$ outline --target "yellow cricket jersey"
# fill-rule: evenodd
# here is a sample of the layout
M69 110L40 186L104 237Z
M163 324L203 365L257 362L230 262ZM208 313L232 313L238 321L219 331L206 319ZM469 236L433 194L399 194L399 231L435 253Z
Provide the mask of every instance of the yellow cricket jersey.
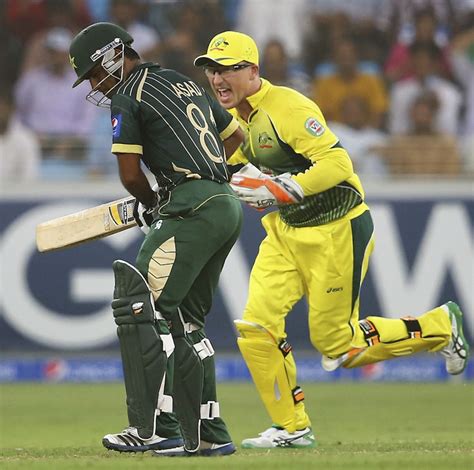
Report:
M340 144L337 137L328 128L320 109L315 103L298 92L289 88L272 85L269 81L262 79L262 85L259 91L246 99L253 108L247 123L240 117L236 109L229 110L236 117L246 134L246 140L242 145L228 160L229 165L250 162L264 171L275 175L290 172L303 189L306 198L300 203L280 206L280 214L283 221L292 226L312 226L324 224L344 216L352 209L363 202L364 194L360 180L354 172L352 163L346 151Z

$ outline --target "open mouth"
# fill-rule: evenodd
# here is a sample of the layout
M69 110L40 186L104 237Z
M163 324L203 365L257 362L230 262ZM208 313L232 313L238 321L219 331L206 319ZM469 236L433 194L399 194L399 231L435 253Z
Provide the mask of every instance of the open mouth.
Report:
M228 88L217 88L217 92L218 96L221 100L225 101L229 100L232 94L231 90Z

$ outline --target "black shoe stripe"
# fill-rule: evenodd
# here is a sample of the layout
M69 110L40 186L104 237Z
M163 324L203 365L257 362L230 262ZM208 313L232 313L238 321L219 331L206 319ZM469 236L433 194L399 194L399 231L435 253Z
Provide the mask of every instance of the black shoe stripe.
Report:
M117 437L123 441L125 445L130 446L136 446L136 444L132 441L131 443L125 436L121 434L118 434Z
M137 443L139 445L145 445L144 441L139 437L137 436L133 436L129 435L129 438L133 438Z

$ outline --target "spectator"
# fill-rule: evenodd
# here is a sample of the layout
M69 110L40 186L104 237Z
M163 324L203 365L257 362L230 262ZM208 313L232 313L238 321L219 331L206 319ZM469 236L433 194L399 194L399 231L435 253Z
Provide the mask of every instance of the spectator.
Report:
M45 157L59 156L67 158L81 158L83 154L84 140L88 135L90 129L92 117L95 109L87 105L83 93L80 89L71 89L71 84L75 79L75 73L69 65L68 52L72 37L69 31L64 29L52 29L47 34L45 44L47 51L46 62L42 65L25 73L16 85L15 94L18 117L24 125L33 130L40 139L43 152Z
M38 30L30 38L26 43L24 56L21 66L22 73L41 66L47 60L46 57L48 53L45 46L46 36L51 29L59 28L66 29L73 32L89 23L89 16L85 5L82 0L77 1L67 0L42 0L36 3L43 5L42 11L44 15L44 20Z
M410 55L410 44L425 44L429 46L436 43L437 18L432 10L423 10L415 14L415 34L412 42L408 43L405 41L397 41L392 47L385 65L384 70L386 76L391 82L406 78L411 78L414 74L413 67ZM451 72L447 54L448 52L446 44L438 44L442 51L442 55L440 61L440 74L447 79L451 76Z
M303 49L304 61L308 70L313 71L317 75L332 72L333 68L332 58L329 54L333 47L340 39L349 34L357 38L359 57L359 68L364 72L379 73L381 65L387 55L388 39L385 34L376 27L375 21L381 4L381 0L358 0L352 3L345 0L308 0L309 6L308 16L311 22L311 26L304 35L304 45Z
M386 175L388 172L385 162L379 151L386 143L388 136L383 132L370 124L370 112L368 102L359 96L348 96L341 102L341 110L340 114L342 117L342 122L328 122L330 128L338 137L342 146L346 149L352 160L356 171L360 175Z
M237 16L236 29L253 37L258 46L261 48L272 38L280 39L286 46L288 54L291 59L299 60L302 52L302 31L309 25L307 13L307 0L260 0L257 2L253 0L240 0L240 10Z
M133 47L139 54L144 61L149 61L156 62L159 53L160 39L156 31L151 27L139 21L139 3L135 0L110 0L110 21L122 27L134 38Z
M2 184L9 183L16 184L22 181L30 181L35 179L39 176L40 160L40 150L38 142L34 133L27 129L21 123L14 119L14 105L10 93L6 92L6 87L0 86L0 180Z
M465 109L462 126L461 125L463 157L465 169L470 173L474 173L474 27L471 27L454 38L451 45L451 60L455 77L463 87L465 95Z
M279 39L271 39L266 45L263 52L262 63L262 72L263 76L275 85L287 86L294 89L307 96L310 94L309 77L298 63L290 61L284 44Z
M435 15L437 27L436 30L436 44L443 45L447 43L448 37L449 26L453 19L454 10L451 4L451 0L384 0L378 13L376 20L378 28L387 33L393 42L411 43L414 39L415 31L415 19L418 12L424 10L431 9Z
M437 130L436 131L435 117L439 107L439 103L436 95L431 91L424 91L414 101L410 110L410 116L411 126L410 135L415 135L434 136L439 134Z
M13 35L8 29L6 21L5 3L0 2L0 44L2 45L0 49L0 68L2 75L2 79L8 88L16 81L19 73L19 66L23 52L23 48L20 40Z
M187 3L183 5L176 6L171 15L171 21L174 27L174 32L165 40L162 48L161 59L169 68L178 70L198 83L207 86L207 80L204 80L200 71L193 66L194 59L199 53L201 49L197 39L199 36L199 30L202 29L207 32L207 29L204 27L202 13L200 6L192 3Z
M438 98L433 91L422 91L414 100L411 106L409 114L409 134L394 136L388 141L384 151L392 174L414 174L452 175L460 173L461 163L457 139L453 136L441 134L436 127L436 116L439 106Z
M313 97L329 120L341 122L344 118L341 114L341 104L347 96L359 96L368 103L370 115L369 120L371 126L378 128L382 126L388 105L387 96L382 79L376 75L364 73L358 70L358 56L355 42L351 38L345 37L335 44L334 56L336 67L335 73L315 79L313 83Z
M436 73L440 62L440 50L436 45L414 44L411 48L411 54L413 59L414 77L397 82L393 86L391 92L391 104L389 114L389 130L391 134L406 134L411 132L410 121L410 110L416 98L422 91L429 90L434 92L439 102L439 106L436 116L436 130L441 133L455 135L458 131L459 115L462 102L462 95L455 86L448 81L442 78Z

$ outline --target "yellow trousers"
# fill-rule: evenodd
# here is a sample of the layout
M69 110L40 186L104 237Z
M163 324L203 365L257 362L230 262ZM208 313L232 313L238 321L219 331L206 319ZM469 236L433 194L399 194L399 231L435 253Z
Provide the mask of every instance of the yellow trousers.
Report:
M286 315L304 295L309 304L308 323L311 342L320 353L331 358L338 358L354 348L368 348L363 354L343 366L354 367L424 350L439 350L448 343L451 332L450 322L443 309L437 308L417 318L421 332L414 334L407 331L407 323L401 319L388 319L380 317L367 317L377 334L375 338L367 339L367 333L359 323L359 300L360 288L368 268L369 258L374 246L373 223L367 206L363 204L350 211L344 218L321 226L298 228L290 227L282 222L277 211L264 216L262 222L267 234L261 245L251 273L248 300L242 320L262 326L277 343L286 338L285 325ZM288 418L284 422L294 422L297 430L311 424L302 401L288 407ZM251 348L245 350L243 341L239 345L256 384L262 381L257 379L262 365L256 366ZM291 351L285 358L288 381L288 389L292 390L296 385L296 369ZM282 412L273 414L275 399L257 385L262 399L270 415L280 417Z

